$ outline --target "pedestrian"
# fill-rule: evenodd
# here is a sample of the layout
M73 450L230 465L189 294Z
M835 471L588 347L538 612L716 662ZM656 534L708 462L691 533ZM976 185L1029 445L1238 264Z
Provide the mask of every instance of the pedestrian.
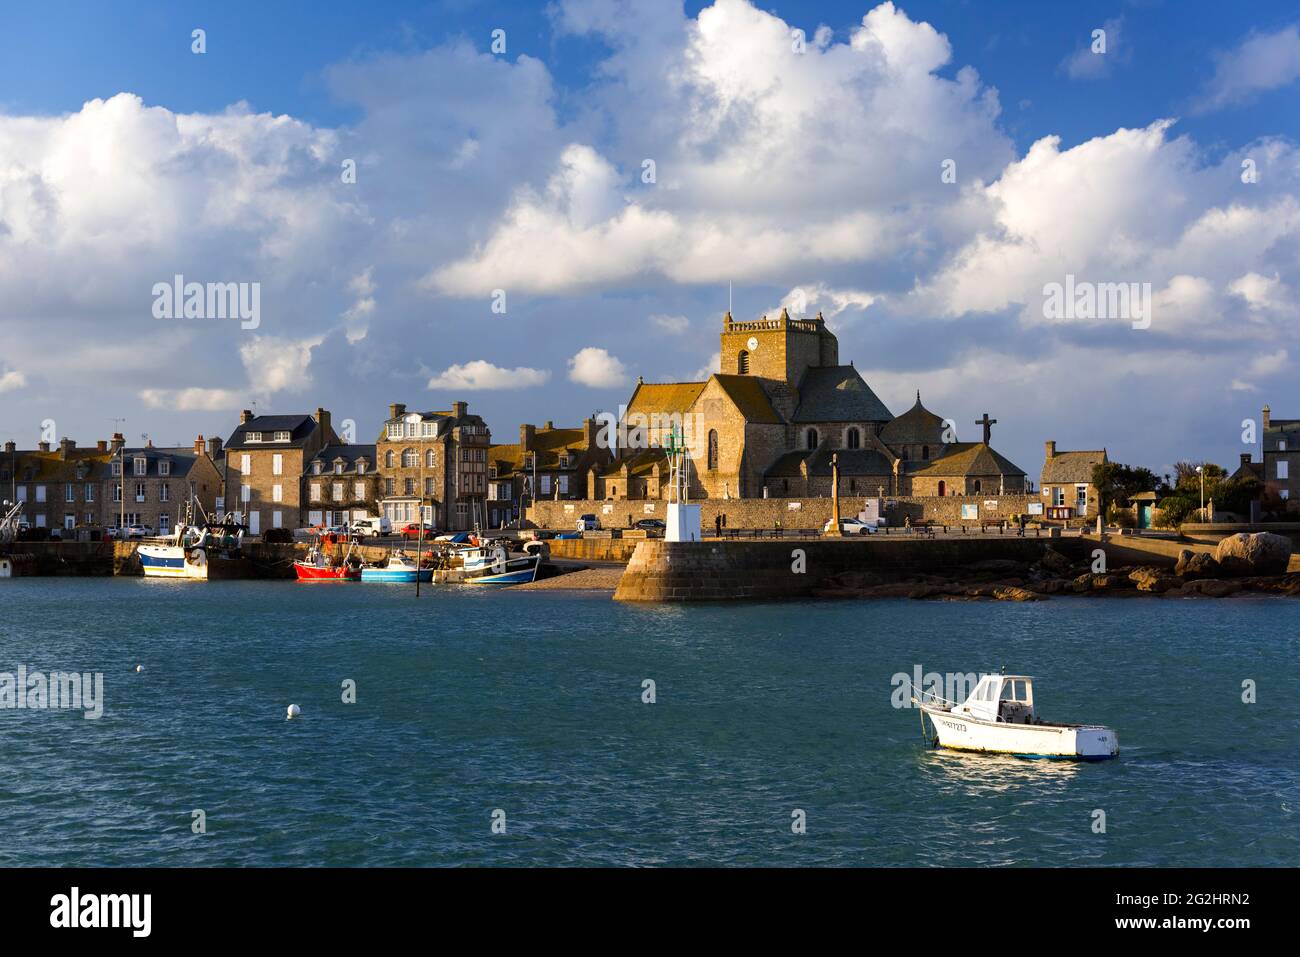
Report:
M721 533L723 522L720 514L715 517L715 537L721 537Z

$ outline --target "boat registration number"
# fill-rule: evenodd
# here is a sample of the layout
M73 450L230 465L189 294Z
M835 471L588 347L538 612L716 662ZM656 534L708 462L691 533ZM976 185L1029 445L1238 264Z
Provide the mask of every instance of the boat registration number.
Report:
M940 723L949 728L961 732L966 732L967 730L966 726L960 723L943 720Z

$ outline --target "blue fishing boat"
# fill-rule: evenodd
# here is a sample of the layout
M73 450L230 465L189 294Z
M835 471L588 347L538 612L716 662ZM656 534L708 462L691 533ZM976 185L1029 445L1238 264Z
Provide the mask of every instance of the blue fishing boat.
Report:
M518 584L535 581L543 558L539 551L511 557L504 542L483 542L476 546L461 550L464 564L464 584Z
M399 550L389 556L384 565L366 566L361 569L361 581L375 583L415 583L418 579L422 584L432 581L433 568L420 568L415 561L403 551Z

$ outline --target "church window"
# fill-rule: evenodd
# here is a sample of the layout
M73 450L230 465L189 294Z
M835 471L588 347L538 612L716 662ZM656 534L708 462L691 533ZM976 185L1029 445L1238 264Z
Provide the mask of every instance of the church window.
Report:
M789 479L783 479L783 492L788 494L789 490Z
M809 428L806 433L806 449L817 449L819 442L819 436L817 430L814 428Z
M974 493L980 493L982 489L981 481L977 479L974 481L973 488Z
M942 479L938 484L938 496L941 497L945 496L946 492L946 484Z
M909 455L908 450L905 446L901 451L901 459L904 461L909 461Z
M860 449L861 439L859 430L855 427L850 427L846 433L846 440L845 445L847 449Z
M856 479L850 479L850 492L855 494L856 490Z
M717 430L710 430L708 435L707 458L707 468L715 471L718 467L718 435Z
M928 446L922 446L921 452L921 456L923 460L929 460L929 450Z
M745 350L741 350L738 356L737 369L739 374L748 374L750 370L749 352Z

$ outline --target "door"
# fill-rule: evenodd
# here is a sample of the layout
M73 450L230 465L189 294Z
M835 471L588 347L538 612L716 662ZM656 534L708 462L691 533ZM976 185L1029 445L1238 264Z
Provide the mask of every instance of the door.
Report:
M1139 527L1144 529L1151 528L1151 523L1153 506L1148 504L1141 504L1139 507Z
M249 531L251 535L260 535L260 512L252 509L249 513Z

